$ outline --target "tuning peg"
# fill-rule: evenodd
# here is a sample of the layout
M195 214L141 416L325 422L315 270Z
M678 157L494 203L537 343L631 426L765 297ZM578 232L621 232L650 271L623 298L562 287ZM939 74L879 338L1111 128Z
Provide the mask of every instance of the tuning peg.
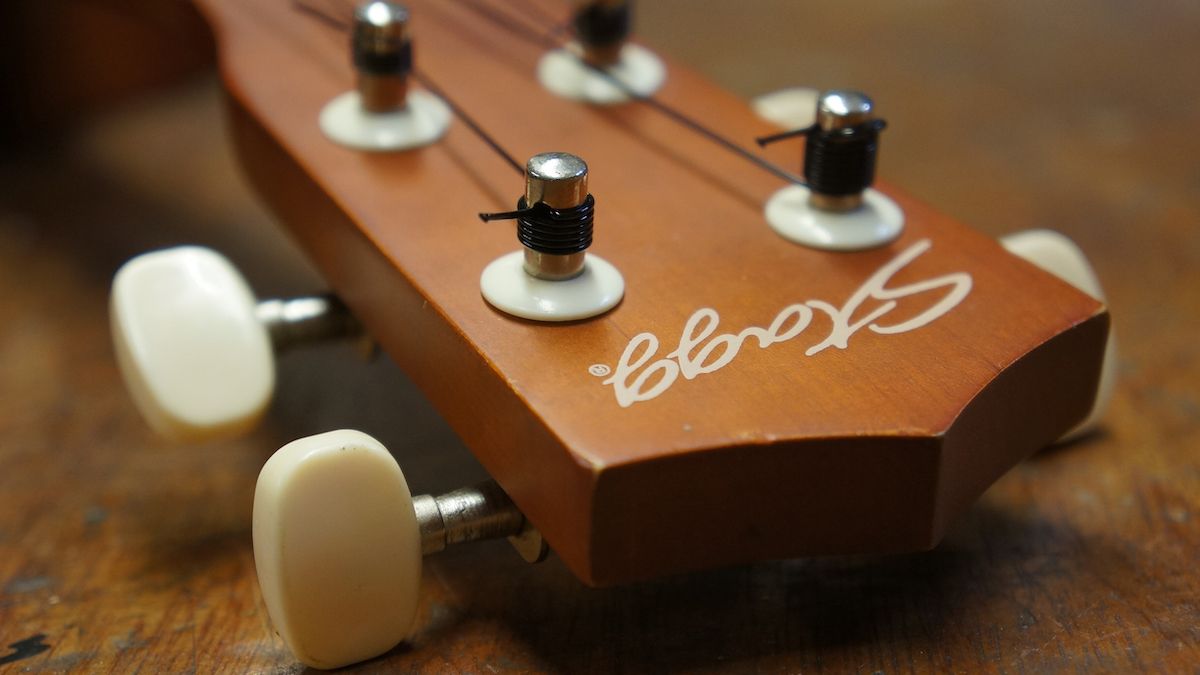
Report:
M1014 233L1000 238L1000 243L1011 253L1058 277L1099 300L1104 301L1105 296L1097 276L1082 250L1069 238L1057 232L1043 229L1035 229ZM1107 408L1112 396L1116 374L1117 351L1114 333L1110 326L1097 393L1093 407L1087 418L1064 436L1060 441L1068 441L1093 431Z
M323 108L319 117L320 128L331 140L351 148L369 151L400 151L426 146L440 139L449 127L453 112L447 103L429 91L409 88L409 80L413 73L413 39L409 9L403 5L386 0L365 0L358 3L353 14L350 54L357 75L357 87L336 97Z
M649 97L661 88L666 78L666 67L662 60L652 52L627 40L631 33L633 19L632 0L574 0L570 25L576 38L568 45L545 54L538 64L538 78L544 87L558 96L599 105L613 105L627 102L635 98Z
M167 438L190 440L236 435L249 429L263 414L273 392L275 379L273 352L306 342L361 334L361 328L341 303L331 296L257 302L245 279L225 257L207 248L187 246L146 253L125 263L114 277L110 300L110 323L120 370L138 408L151 427Z
M816 112L821 90L809 87L793 87L770 92L752 99L751 107L759 116L786 129L798 129L812 126L816 121Z
M770 197L765 207L766 221L777 233L789 241L815 249L851 251L882 246L896 239L903 231L906 216L899 205L883 193L871 189L874 179L880 132L886 128L886 122L877 117L874 101L864 93L852 90L827 90L815 98L815 111L808 126L758 138L758 143L764 146L778 141L804 137L803 172L805 183L786 186ZM778 104L799 97L794 90L774 100Z
M525 559L533 563L546 557L546 545L499 486L491 482L437 496L412 496L400 466L381 443L360 431L340 430L300 439L281 447L266 463L259 476L254 499L253 530L255 561L262 594L275 629L301 662L317 668L337 668L385 653L409 635L414 623L423 555L442 550L449 544L508 536Z
M565 152L548 152L532 156L525 166L525 194L518 200L518 211L480 214L482 220L516 219L518 240L523 249L498 258L485 268L480 280L481 292L486 301L499 310L526 319L554 322L582 320L605 313L618 304L624 296L624 279L614 266L602 258L586 253L592 243L596 200L588 189L589 168L582 158Z
M632 0L575 0L571 24L582 51L582 58L586 63L602 68L618 65L621 61L622 52L630 35L632 24Z

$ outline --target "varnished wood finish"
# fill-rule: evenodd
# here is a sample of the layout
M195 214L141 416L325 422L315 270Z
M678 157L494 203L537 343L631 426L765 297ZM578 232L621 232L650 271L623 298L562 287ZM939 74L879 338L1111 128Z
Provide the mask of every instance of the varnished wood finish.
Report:
M584 588L557 559L527 567L502 543L452 550L427 560L419 630L410 643L351 672L713 672L983 672L1192 673L1200 662L1200 575L1199 358L1200 255L1194 245L1200 205L1194 182L1200 142L1178 131L1197 119L1191 69L1197 58L1196 9L1181 3L1011 5L917 6L865 1L851 17L841 5L656 0L640 3L652 41L748 95L799 82L861 85L874 93L891 124L880 173L993 236L1031 226L1060 228L1083 245L1108 287L1122 350L1120 385L1102 434L1032 457L1002 479L926 554L763 563L602 590ZM399 371L386 361L364 366L348 347L291 354L281 361L281 393L263 429L247 440L196 447L169 447L146 430L119 382L107 336L106 291L118 263L150 247L199 242L226 251L266 296L320 290L321 281L247 194L224 147L214 85L156 96L35 155L0 159L0 485L0 672L301 672L270 629L255 587L250 545L250 490L266 455L294 437L345 425L365 429L392 447L416 487L437 491L478 480L483 472ZM47 650L15 657L6 646L40 634Z
M575 573L587 583L608 584L694 569L801 555L920 550L935 545L948 523L1004 471L1082 418L1091 402L1108 318L1098 303L1002 251L996 243L891 190L909 220L904 235L892 245L857 254L832 254L788 244L764 225L762 205L782 183L642 105L601 110L553 97L532 77L543 50L498 33L465 3L410 2L421 67L503 145L522 157L563 149L587 159L599 208L596 251L624 271L629 292L619 308L595 320L555 326L517 320L493 310L479 297L478 276L487 263L517 246L509 228L479 224L474 212L504 210L523 189L522 180L461 123L439 143L416 152L369 155L335 145L313 124L322 106L354 82L343 35L286 4L255 4L202 1L219 37L222 72L232 93L234 138L248 175L337 291L427 395ZM720 312L723 332L767 324L786 305L812 298L840 305L875 271L913 244L928 238L934 247L895 278L893 286L964 270L975 284L963 305L924 329L901 335L856 335L848 347L807 358L802 353L831 330L819 317L801 338L763 350L748 345L725 370L676 385L656 400L622 408L588 368L598 363L613 367L634 334L652 332L664 342L656 359L673 348L689 315L705 306ZM697 114L722 133L745 142L772 129L739 100L673 62L660 100ZM912 317L933 302L927 296L897 308L898 317Z

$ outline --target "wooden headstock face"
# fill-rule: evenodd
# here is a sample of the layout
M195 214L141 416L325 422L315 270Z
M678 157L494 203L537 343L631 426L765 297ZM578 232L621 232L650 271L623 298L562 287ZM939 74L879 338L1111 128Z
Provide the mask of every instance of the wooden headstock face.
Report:
M597 206L595 251L620 268L628 285L623 303L600 318L558 325L520 320L494 310L480 297L479 274L490 261L518 248L510 226L479 223L476 212L510 209L523 188L518 175L463 125L456 123L439 143L418 150L377 155L340 147L323 136L315 121L324 103L354 85L345 36L284 3L201 0L219 38L236 142L249 176L348 305L426 394L577 576L588 583L605 584L739 562L804 555L919 550L935 545L947 524L1003 472L1083 419L1092 404L1108 325L1107 310L1095 300L1004 251L999 245L886 186L881 186L905 211L905 233L887 246L854 253L821 252L787 242L766 226L762 205L784 183L641 104L594 108L549 94L532 75L542 51L494 29L467 3L411 1L418 65L515 156L562 149L587 159ZM745 103L671 62L659 99L742 142L778 129L755 117ZM795 149L771 150L779 163L798 162Z

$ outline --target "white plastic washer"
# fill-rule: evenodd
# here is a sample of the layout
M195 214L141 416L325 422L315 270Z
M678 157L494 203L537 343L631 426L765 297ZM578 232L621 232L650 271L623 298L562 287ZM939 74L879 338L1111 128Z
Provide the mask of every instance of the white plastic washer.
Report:
M790 241L806 246L825 250L848 251L871 248L891 242L899 236L904 227L904 214L898 205L885 195L872 189L864 190L862 207L850 212L831 212L812 207L809 203L810 189L804 186L792 185L778 191L768 201L765 208L765 216L771 227L779 234Z
M449 126L453 114L447 104L435 95L421 90L409 91L406 107L397 111L386 113L371 113L363 109L358 91L349 91L333 99L320 111L319 122L322 131L333 141L352 148L369 151L396 151L427 145L439 139Z
M627 102L630 97L624 90L583 62L579 55L581 48L575 43L544 55L538 65L538 77L543 86L550 91L565 98L601 105L612 105ZM626 44L622 49L619 62L607 68L607 72L638 96L649 96L661 88L666 76L665 63L650 50L634 44Z
M482 295L489 304L504 312L521 318L551 322L580 320L603 314L618 304L623 297L625 284L622 275L612 264L599 257L589 253L585 260L583 272L572 279L556 281L540 279L528 274L524 268L524 250L519 250L494 260L484 269L480 281Z

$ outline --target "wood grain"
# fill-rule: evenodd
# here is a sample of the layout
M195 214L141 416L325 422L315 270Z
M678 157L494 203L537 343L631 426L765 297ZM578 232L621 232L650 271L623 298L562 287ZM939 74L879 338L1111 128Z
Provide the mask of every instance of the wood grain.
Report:
M1200 403L1196 396L1200 250L1196 249L1198 141L1178 132L1200 116L1190 64L1197 62L1196 11L1180 6L1084 6L905 8L867 2L851 19L829 8L782 2L688 5L643 2L644 24L656 43L747 95L790 84L860 84L874 93L892 124L882 158L882 176L991 235L1032 226L1054 226L1081 242L1106 282L1122 352L1122 378L1104 434L1038 455L998 482L930 554L765 563L604 590L585 590L557 560L526 567L500 543L452 551L428 561L421 630L411 644L356 670L363 672L1018 672L1195 672L1200 663L1197 562L1200 557ZM348 348L289 355L281 365L282 391L266 427L244 441L196 448L166 447L145 431L120 386L108 344L104 296L118 262L148 247L192 240L226 249L264 294L306 292L321 283L248 198L222 145L215 90L210 85L166 95L84 129L67 145L4 160L0 232L0 305L9 319L0 331L0 647L39 635L50 649L15 660L0 652L0 672L271 672L299 670L270 633L254 587L249 535L250 488L266 454L292 437L346 425L369 430L393 447L415 485L437 491L479 478L481 470L394 366L359 364Z
M461 122L441 142L414 152L367 154L331 143L313 122L328 101L353 83L343 34L288 7L207 0L201 4L219 36L221 73L231 92L233 137L247 175L337 292L441 413L574 573L587 584L606 585L746 562L813 555L924 550L938 542L946 524L1008 468L1068 430L1090 407L1107 320L1095 301L1002 251L997 243L886 187L906 212L906 232L894 243L865 252L834 254L788 244L763 224L763 204L785 184L644 105L593 108L547 94L533 76L544 49L499 32L466 3L411 2L421 64L487 132L521 155L566 149L586 159L599 210L596 252L622 269L629 291L618 308L593 320L556 325L518 320L496 311L480 298L477 276L490 261L518 247L509 228L480 226L474 213L507 209L524 183ZM677 343L690 314L707 306L721 313L720 333L768 323L782 308L812 298L843 304L874 271L922 240L933 248L894 278L893 287L961 271L974 278L969 297L953 311L910 335L857 335L845 349L804 356L832 327L819 313L800 338L765 350L747 346L721 372L683 381L655 400L623 408L589 370L596 363L613 369L633 335L660 335L659 359ZM660 98L743 143L772 130L743 102L673 62ZM901 303L884 326L915 316L942 290ZM287 67L304 77L277 78Z

